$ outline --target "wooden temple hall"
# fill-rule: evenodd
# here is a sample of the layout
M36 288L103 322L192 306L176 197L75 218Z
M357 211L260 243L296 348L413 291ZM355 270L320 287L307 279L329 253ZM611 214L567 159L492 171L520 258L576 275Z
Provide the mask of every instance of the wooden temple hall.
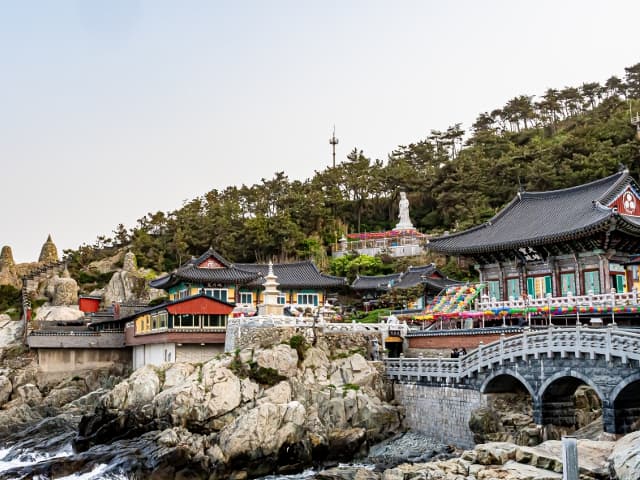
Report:
M520 192L500 212L487 222L464 231L439 237L428 242L429 249L450 256L466 257L474 260L482 283L486 284L485 296L499 301L579 296L619 293L635 291L637 286L637 255L640 251L640 188L625 168L613 175L585 184L565 189L545 192Z

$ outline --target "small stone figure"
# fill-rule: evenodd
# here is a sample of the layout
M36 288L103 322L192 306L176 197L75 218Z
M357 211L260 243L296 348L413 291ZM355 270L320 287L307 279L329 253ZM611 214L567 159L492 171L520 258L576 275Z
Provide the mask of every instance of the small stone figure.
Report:
M374 361L378 361L379 359L379 346L378 341L375 337L372 341L372 350L371 354L373 362Z

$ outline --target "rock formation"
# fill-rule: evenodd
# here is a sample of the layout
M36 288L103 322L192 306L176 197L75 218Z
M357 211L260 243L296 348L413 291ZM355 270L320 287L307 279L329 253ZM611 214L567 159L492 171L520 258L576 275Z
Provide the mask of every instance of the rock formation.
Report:
M56 275L48 281L45 289L45 293L50 300L50 306L67 306L76 305L78 302L78 284L70 275L66 267L61 276Z
M42 263L54 263L59 261L57 248L52 240L51 235L49 235L45 243L43 244L38 261Z
M11 268L15 267L15 263L13 257L12 250L10 246L3 246L0 252L0 269L7 268Z
M400 411L387 402L386 384L380 371L358 354L331 362L323 350L311 346L301 359L297 351L287 345L278 345L270 349L246 349L234 355L227 354L200 365L170 364L160 367L147 366L138 370L127 380L117 385L104 397L94 415L86 416L80 424L76 447L81 451L117 438L130 438L155 430L154 441L171 450L180 449L180 458L189 458L191 471L208 472L205 478L231 478L236 475L253 477L274 472L300 471L314 460L326 458L347 459L368 445L401 430ZM185 466L174 463L166 476L173 478Z
M103 297L103 303L106 308L117 302L146 302L165 295L164 291L149 288L148 284L150 272L138 268L135 256L132 252L128 252L124 257L123 266L121 270L114 273L109 282L100 293Z
M9 285L19 289L21 286L21 282L16 270L16 266L13 257L11 246L3 246L0 252L0 285Z

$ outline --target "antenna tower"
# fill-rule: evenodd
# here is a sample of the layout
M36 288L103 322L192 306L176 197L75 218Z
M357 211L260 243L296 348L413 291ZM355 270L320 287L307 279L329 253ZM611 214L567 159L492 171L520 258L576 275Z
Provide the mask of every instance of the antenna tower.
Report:
M332 145L333 169L336 165L335 159L336 157L336 146L339 142L338 138L336 138L335 133L335 125L334 125L332 137L329 140L330 145Z

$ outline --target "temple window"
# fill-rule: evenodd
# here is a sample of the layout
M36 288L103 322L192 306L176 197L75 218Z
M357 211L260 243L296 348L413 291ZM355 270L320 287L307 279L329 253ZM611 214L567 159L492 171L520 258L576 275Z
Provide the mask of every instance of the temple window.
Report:
M317 306L319 303L318 294L315 294L303 293L301 294L297 294L297 302L295 302L299 305L312 305Z
M574 295L576 295L575 278L575 273L562 273L561 276L561 296L567 296L569 292Z
M218 300L226 302L228 298L228 289L213 288L206 288L208 289L204 289L204 293L209 296Z
M215 314L208 315L202 315L202 324L203 328L225 327L226 323L227 315Z
M508 298L519 298L520 296L520 288L519 279L517 278L513 278L511 279L507 279L507 294Z
M239 295L239 303L242 304L252 304L253 302L253 294L250 292L240 292Z
M598 270L593 270L595 271L590 271L584 272L584 277L585 293L589 293L598 294L600 293L600 276Z
M547 276L529 277L527 280L527 285L528 295L532 298L545 298L548 294L552 294L552 280L550 275L545 275Z
M488 280L487 283L488 294L490 299L495 299L500 300L501 298L500 287L500 282L497 280Z

